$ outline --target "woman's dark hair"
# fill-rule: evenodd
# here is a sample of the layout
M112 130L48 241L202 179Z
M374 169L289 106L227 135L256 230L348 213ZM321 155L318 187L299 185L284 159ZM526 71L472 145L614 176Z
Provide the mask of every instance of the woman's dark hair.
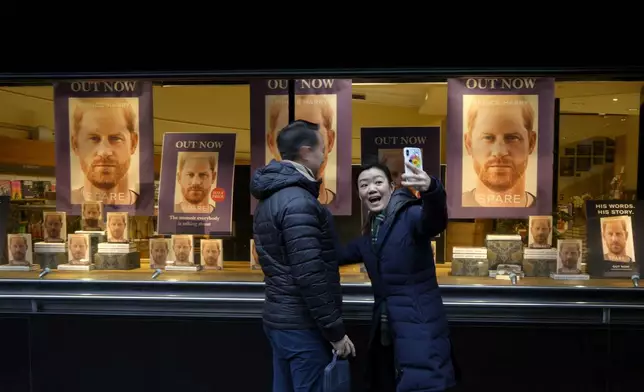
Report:
M376 169L382 171L385 175L389 184L393 183L393 178L389 169L386 165L378 162L362 165L359 169L357 173L356 182L362 172L372 169ZM366 220L362 228L362 234L366 235L370 234L371 230L371 222L373 218L373 213L369 212ZM361 208L365 208L361 204Z
M364 165L362 165L358 171L356 179L357 183L357 179L362 172L372 169L377 169L383 172L388 180L388 184L393 182L393 178L389 169L386 165L382 164L383 163L375 162L377 163L372 163Z

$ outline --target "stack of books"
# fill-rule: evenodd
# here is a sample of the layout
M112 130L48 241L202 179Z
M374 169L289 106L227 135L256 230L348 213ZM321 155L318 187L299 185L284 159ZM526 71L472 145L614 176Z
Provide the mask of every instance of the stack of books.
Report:
M483 247L461 247L455 246L452 250L452 255L451 276L488 276L488 269L487 248Z

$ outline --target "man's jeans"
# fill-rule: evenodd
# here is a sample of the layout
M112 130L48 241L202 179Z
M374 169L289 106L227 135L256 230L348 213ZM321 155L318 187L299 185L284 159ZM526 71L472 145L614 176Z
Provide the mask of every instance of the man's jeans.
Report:
M271 344L273 355L273 392L321 392L324 369L332 359L332 346L324 339L319 330L315 329L295 330L282 330L274 329L264 326L265 332Z

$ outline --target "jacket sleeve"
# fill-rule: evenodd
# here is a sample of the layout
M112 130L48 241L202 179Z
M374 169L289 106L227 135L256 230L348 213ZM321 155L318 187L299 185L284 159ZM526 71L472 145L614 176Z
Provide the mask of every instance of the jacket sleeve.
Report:
M322 228L315 203L304 198L300 198L291 201L285 208L281 221L282 233L286 252L292 276L309 309L311 315L327 340L334 342L341 340L346 334L342 318L340 306L335 303L334 298L328 288L328 282L325 265L321 257L321 248Z
M444 231L447 226L448 216L446 200L446 193L443 186L438 179L432 177L432 183L427 191L419 193L422 201L421 206L413 206L411 210L412 215L413 229L417 236L428 239L434 237Z
M351 241L347 246L341 249L339 260L339 265L359 264L363 262L362 257L360 250L360 242L363 238L361 237Z

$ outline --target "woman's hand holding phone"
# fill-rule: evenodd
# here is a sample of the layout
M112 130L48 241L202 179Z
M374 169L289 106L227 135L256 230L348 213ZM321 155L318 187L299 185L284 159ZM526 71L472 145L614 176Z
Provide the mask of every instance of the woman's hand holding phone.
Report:
M402 180L401 185L407 187L412 187L416 189L421 192L427 191L431 185L431 177L424 171L408 162L405 162L405 166L410 171L402 174Z

